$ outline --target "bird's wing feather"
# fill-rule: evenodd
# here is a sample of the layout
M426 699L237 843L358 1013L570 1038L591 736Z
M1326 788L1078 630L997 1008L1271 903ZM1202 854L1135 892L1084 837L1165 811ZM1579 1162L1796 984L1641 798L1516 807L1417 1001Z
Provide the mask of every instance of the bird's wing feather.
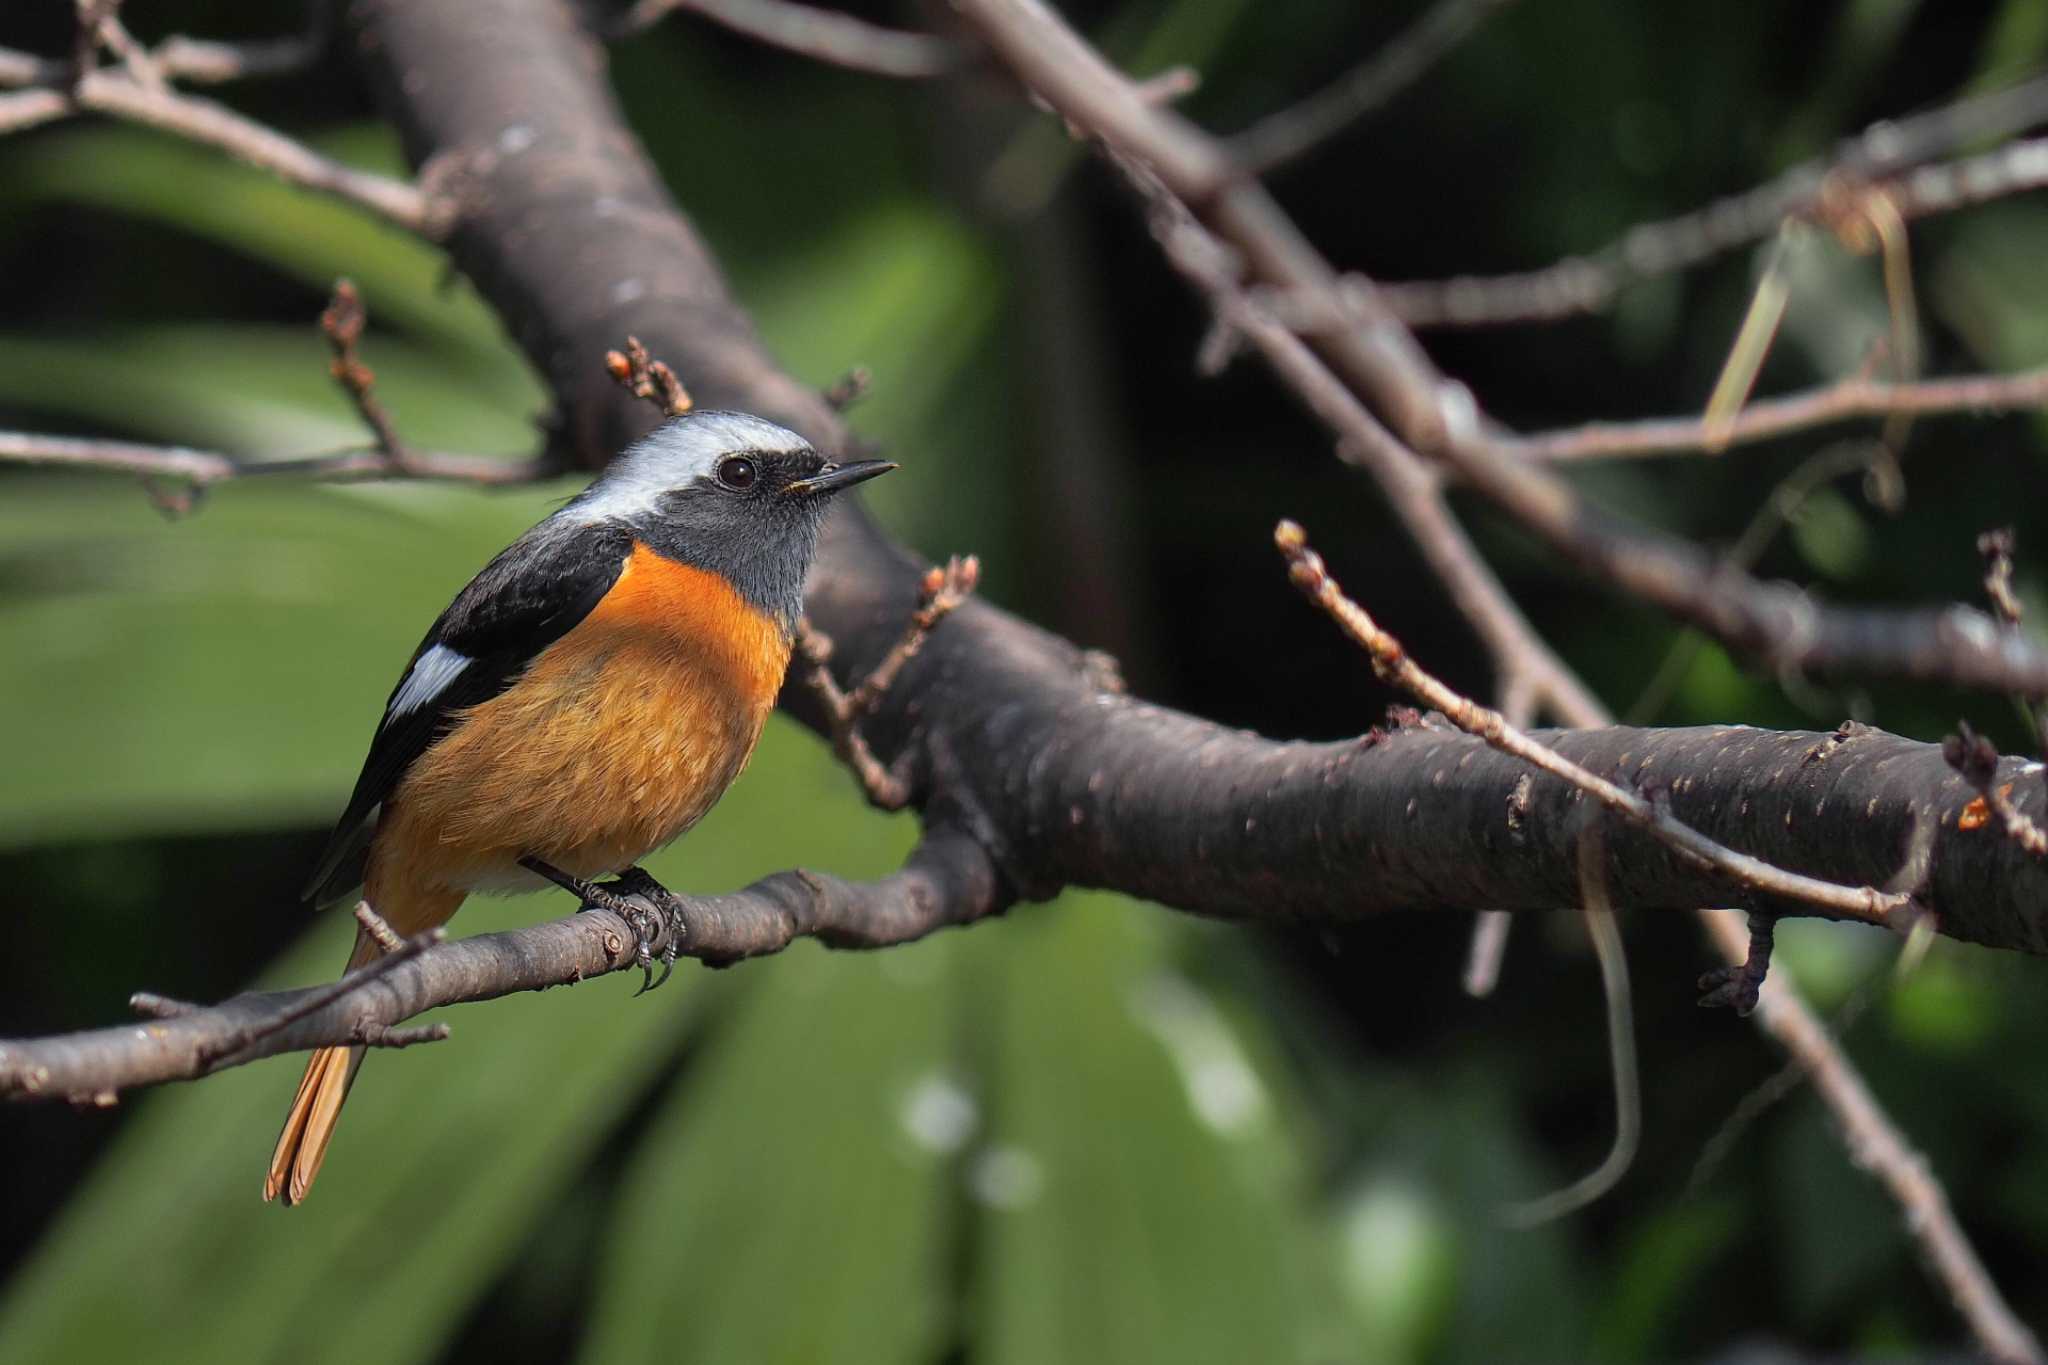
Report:
M572 536L545 522L494 559L462 590L429 630L390 696L351 798L305 891L306 898L324 906L350 896L360 884L363 863L378 811L415 760L454 724L456 712L491 699L509 687L532 660L590 613L615 583L633 546L628 533L581 529Z

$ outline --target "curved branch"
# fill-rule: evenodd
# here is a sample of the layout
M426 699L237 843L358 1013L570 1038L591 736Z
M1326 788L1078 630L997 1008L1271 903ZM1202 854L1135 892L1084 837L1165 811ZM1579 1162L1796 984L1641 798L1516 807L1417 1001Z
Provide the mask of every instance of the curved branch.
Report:
M212 450L131 442L105 438L76 438L26 432L0 431L0 462L52 468L82 468L178 480L195 487L254 477L290 477L332 481L409 478L496 485L536 481L556 471L547 457L507 458L408 449L402 466L383 450L365 449L277 460L247 460Z
M1901 218L1909 219L1958 210L2048 185L2048 139L2021 140L1987 153L1907 170L1913 163L1952 149L1959 140L2008 132L2048 116L2048 80L2039 79L1923 116L1920 120L1877 124L1831 160L1809 162L1765 184L1672 219L1638 225L1606 248L1528 271L1440 280L1382 283L1376 290L1381 306L1413 327L1464 327L1547 322L1600 312L1629 284L1694 267L1773 233L1786 219L1814 219L1833 227L1860 213L1859 196L1882 194ZM1955 118L1957 111L1987 110L1997 117Z
M869 74L902 79L926 79L960 68L965 54L959 46L943 37L876 26L846 14L788 0L637 0L611 29L617 35L633 34L655 24L674 10L689 11L762 43L822 62Z
M343 165L213 100L146 86L125 73L94 70L67 87L35 86L0 95L0 132L14 131L91 110L145 125L219 149L294 184L333 195L366 208L399 227L431 240L439 237L444 215L435 199L414 185ZM33 74L43 65L25 54L0 48L0 73Z
M1705 418L1692 416L1621 422L1598 422L1511 438L1507 447L1520 458L1561 462L1645 456L1706 453L1860 418L2016 411L2048 407L2048 366L2007 375L1973 375L1908 382L1887 382L1860 375L1802 392L1750 402L1725 423L1711 428Z
M1802 591L1760 581L1722 564L1693 544L1628 524L1587 504L1569 484L1547 468L1517 457L1464 386L1443 376L1407 329L1383 310L1375 320L1308 338L1330 367L1385 422L1391 443L1434 457L1526 530L1597 580L1650 603L1778 669L1894 676L2022 695L2048 694L2048 648L1998 629L1989 617L1970 609L1851 610L1827 607ZM1300 296L1319 295L1341 316L1337 273L1257 181L1239 175L1221 143L1172 111L1140 101L1132 84L1036 0L956 0L956 6L995 55L1069 124L1139 161L1212 232L1240 255L1248 281ZM2031 114L2048 102L2048 76L1969 105L1969 122ZM1898 146L1952 131L1960 114L1893 129Z
M289 991L244 994L210 1007L169 1006L153 997L137 997L137 1010L159 1016L142 1023L37 1039L0 1040L0 1097L106 1104L131 1087L199 1077L272 1055L336 1044L402 1045L422 1038L394 1031L396 1025L431 1008L578 982L635 966L635 934L609 911L595 910L525 928L406 949L406 960L374 965L340 983ZM935 829L896 873L872 883L855 883L802 870L776 874L728 895L678 898L686 928L681 953L717 965L778 951L806 936L840 947L879 947L900 943L1001 910L1008 902L991 865L974 839Z

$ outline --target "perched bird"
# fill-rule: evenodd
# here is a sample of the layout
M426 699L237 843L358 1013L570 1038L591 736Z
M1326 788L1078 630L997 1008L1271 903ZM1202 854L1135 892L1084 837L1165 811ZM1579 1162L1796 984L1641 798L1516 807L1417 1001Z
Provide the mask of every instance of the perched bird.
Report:
M357 784L305 894L318 905L363 896L396 933L410 937L447 922L470 893L525 891L552 879L597 904L615 903L588 879L622 872L622 887L660 891L634 864L692 827L746 766L783 681L821 521L834 494L897 466L877 460L832 464L796 433L747 414L707 411L675 417L621 454L592 485L507 547L460 592L428 632L388 700ZM300 1202L317 1174L365 1048L339 1045L313 1053L270 1161L263 1196ZM381 956L377 942L360 930L347 969L357 970ZM646 929L640 929L640 964L651 963Z

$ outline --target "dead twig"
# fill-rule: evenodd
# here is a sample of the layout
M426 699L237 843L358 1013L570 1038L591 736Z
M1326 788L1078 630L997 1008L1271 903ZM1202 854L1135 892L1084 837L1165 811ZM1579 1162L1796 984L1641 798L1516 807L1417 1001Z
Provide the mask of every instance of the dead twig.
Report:
M1305 595L1330 615L1344 633L1368 653L1377 676L1444 714L1457 728L1576 787L1618 815L1746 890L1812 905L1839 917L1888 926L1911 917L1911 894L1831 883L1797 874L1719 844L1676 819L1663 804L1600 777L1530 738L1498 713L1458 693L1413 662L1397 639L1381 629L1365 609L1344 594L1296 523L1283 520L1275 530L1275 542L1289 566L1290 578Z
M2010 526L1980 533L1976 546L1985 563L1984 588L1997 616L2006 627L2017 630L2022 624L2024 609L2013 588L2014 555L2016 550L2016 534Z
M869 673L850 689L841 689L829 667L833 647L830 638L803 620L798 624L795 651L803 667L803 680L824 707L835 752L855 774L872 804L884 810L900 810L911 801L910 776L902 760L886 766L873 753L860 727L939 623L971 595L979 581L979 560L971 555L929 569L920 586L919 602L900 638Z
M679 416L692 411L694 403L679 378L667 363L653 358L637 337L628 336L624 353L614 350L605 352L605 368L614 380L634 395L653 404L664 417Z
M91 70L69 86L37 85L0 96L0 134L84 112L96 112L155 128L193 142L215 147L291 183L350 201L419 236L439 241L453 225L451 205L408 183L348 167L214 101L144 84L127 71ZM29 55L0 48L0 73L44 75L45 64Z
M2013 586L2014 557L2016 549L2016 536L2012 527L1984 531L1975 542L1985 565L1984 588L1995 615L2007 631L2016 634L2022 631L2024 607ZM2013 702L2031 729L2037 750L2048 752L2048 692L2015 696Z
M87 469L133 474L149 479L178 481L196 490L234 479L279 476L321 481L358 481L393 477L397 472L381 450L358 449L280 460L248 460L215 451L96 438L74 438L37 433L0 431L0 461L60 469ZM412 451L405 477L486 485L505 485L539 481L558 472L554 461L544 456L519 459L429 451Z
M1230 147L1239 166L1249 175L1263 175L1303 156L1350 125L1382 107L1411 86L1461 43L1483 20L1513 0L1441 0L1361 64L1300 103L1267 116L1230 139Z
M1829 159L1806 163L1763 185L1674 218L1637 225L1606 247L1530 271L1378 284L1373 293L1378 308L1413 327L1463 327L1547 322L1603 311L1628 284L1691 268L1771 235L1787 222L1802 219L1830 225L1862 194L1884 193L1902 219L1952 212L2048 185L2048 139L2024 140L1985 153L1931 165L1919 165L1977 138L2007 136L2048 116L2048 78L2039 78L1909 120L1876 124Z
M1958 722L1958 732L1943 739L1942 751L1945 761L1980 794L1966 806L1956 820L1960 831L1979 829L1994 815L2003 833L2035 857L2048 856L2048 833L2012 802L2013 783L1997 781L1999 756L1995 747L1963 720Z
M1563 1217L1597 1200L1615 1187L1631 1166L1639 1146L1642 1124L1641 1092L1626 953L1606 882L1605 858L1606 844L1597 825L1589 823L1579 834L1576 851L1583 912L1588 932L1596 945L1603 985L1616 1125L1610 1149L1598 1167L1570 1185L1528 1202L1511 1205L1502 1211L1503 1221L1512 1227L1529 1228Z
M1757 1018L1792 1058L1840 1123L1852 1161L1884 1186L1903 1214L1905 1227L1987 1359L2006 1365L2036 1365L2044 1359L2038 1340L2007 1304L1961 1226L1926 1157L1911 1145L1821 1020L1803 1002L1783 965L1763 984ZM1733 912L1708 912L1709 927L1730 964L1741 964L1748 955L1747 939Z
M838 412L845 412L867 394L872 382L872 372L867 366L855 366L847 371L842 377L824 390L822 395L826 403Z
M395 473L412 473L412 455L374 392L375 374L361 360L357 350L368 319L359 293L350 280L337 280L330 303L320 316L320 329L333 354L330 371L375 437L377 447Z
M904 79L926 79L956 70L966 56L961 46L937 36L884 28L841 13L783 0L637 0L609 30L612 37L623 37L645 30L676 10L691 12L756 41L821 62L872 75Z
M1888 382L1860 374L1809 391L1750 402L1717 433L1710 433L1706 419L1691 416L1616 423L1600 422L1503 439L1504 448L1525 459L1560 462L1707 452L1716 434L1725 446L1749 444L1859 418L2023 411L2048 406L2048 366L2008 375L1963 376L1908 382Z
M326 0L314 0L308 30L293 37L234 41L209 40L182 35L169 36L152 47L135 49L153 73L164 79L199 84L220 84L242 79L291 74L313 64L325 48L330 30L330 6ZM70 61L48 59L13 50L0 50L0 88L69 85L78 68L76 56ZM112 15L117 32L112 43L132 46L135 41ZM104 19L93 41L107 42L107 28ZM132 74L137 63L117 48ZM81 25L81 42L92 32Z

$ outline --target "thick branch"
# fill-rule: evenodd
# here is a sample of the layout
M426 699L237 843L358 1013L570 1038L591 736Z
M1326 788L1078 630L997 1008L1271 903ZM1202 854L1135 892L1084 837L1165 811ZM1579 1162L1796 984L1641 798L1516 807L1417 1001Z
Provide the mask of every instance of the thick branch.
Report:
M394 1025L432 1008L582 981L635 966L635 935L611 912L592 911L513 931L478 935L419 949L395 965L373 964L360 988L337 992L333 986L241 995L212 1007L164 1007L154 998L136 1003L148 1022L45 1038L0 1041L0 1097L104 1103L128 1088L202 1076L271 1055L342 1043L401 1044L421 1040L417 1033L391 1033ZM938 929L1000 911L1008 901L983 851L971 838L939 831L927 838L899 871L875 883L853 883L803 870L779 873L729 895L683 898L684 954L718 965L779 951L799 938L812 937L839 947L881 947L918 938Z

